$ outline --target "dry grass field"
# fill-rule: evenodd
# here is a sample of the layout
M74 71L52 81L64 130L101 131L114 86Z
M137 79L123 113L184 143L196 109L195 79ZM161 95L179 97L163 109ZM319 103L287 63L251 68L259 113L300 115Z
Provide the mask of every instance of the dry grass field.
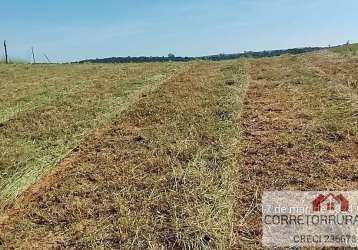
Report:
M14 199L78 145L81 140L96 128L101 126L122 110L135 94L149 88L153 88L182 68L183 64L154 64L122 65L37 65L16 64L10 65L0 64L0 211L14 200Z
M31 66L27 65L0 66L1 109L0 142L1 155L0 164L3 207L7 205L0 220L0 243L6 249L261 249L261 199L263 190L356 190L358 186L358 62L354 45L302 55L285 55L280 57L219 62L198 61L182 64L78 65Z
M246 97L244 111L242 116L243 132L242 136L241 171L239 171L236 211L237 219L235 224L236 240L235 248L242 248L261 249L261 196L263 191L274 191L287 190L291 191L332 190L358 190L358 90L352 79L358 79L358 60L350 57L346 58L330 52L321 52L299 56L287 56L271 59L252 60L250 74L251 78Z
M18 222L13 221L15 228L8 228L13 241L9 244L19 247L32 248L64 247L95 248L103 246L115 248L159 248L163 246L178 248L208 246L224 248L230 239L234 199L235 164L231 149L235 148L238 129L232 120L240 110L240 106L245 88L245 64L237 62L224 63L196 62L187 69L166 81L155 91L142 95L134 104L115 118L113 122L84 141L79 148L60 164L57 171L42 181L40 185L32 188L41 191L36 193L30 190L21 201L19 205L27 210Z

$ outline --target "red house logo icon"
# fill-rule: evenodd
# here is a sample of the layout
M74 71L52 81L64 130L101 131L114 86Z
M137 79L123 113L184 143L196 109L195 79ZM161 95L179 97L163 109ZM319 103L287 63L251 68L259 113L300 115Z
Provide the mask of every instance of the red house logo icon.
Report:
M323 210L328 211L347 212L349 208L349 203L347 199L341 194L335 196L331 193L325 196L321 194L312 202L313 210L315 212L320 212Z

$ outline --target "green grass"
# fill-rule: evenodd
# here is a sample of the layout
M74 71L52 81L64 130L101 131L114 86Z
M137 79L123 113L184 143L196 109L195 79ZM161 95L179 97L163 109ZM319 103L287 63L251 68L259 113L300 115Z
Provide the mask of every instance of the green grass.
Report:
M331 51L345 55L352 56L358 55L358 43L356 43L354 44L346 45L342 45L331 49Z
M7 206L30 185L49 170L80 142L82 138L99 126L103 126L115 115L123 109L134 94L155 86L169 77L185 64L167 63L163 64L153 63L154 64L88 65L22 65L18 64L0 65L0 208Z

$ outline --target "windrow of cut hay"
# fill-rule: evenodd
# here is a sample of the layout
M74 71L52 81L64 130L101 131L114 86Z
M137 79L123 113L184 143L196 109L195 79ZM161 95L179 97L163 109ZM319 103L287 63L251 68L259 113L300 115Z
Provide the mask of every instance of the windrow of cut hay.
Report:
M342 190L358 190L358 106L356 100L356 88L352 85L348 85L346 79L356 71L349 62L336 64L322 54L313 54L301 56L285 56L273 59L250 60L250 72L251 78L244 106L243 116L242 157L236 207L237 216L235 231L237 240L235 248L256 249L264 248L261 242L262 235L261 210L261 199L263 191L275 191L288 190L293 191ZM345 77L339 77L334 73L338 66L345 73Z
M238 120L242 99L246 84L245 65L241 62L228 62L222 63L196 62L185 72L178 74L155 91L141 96L138 100L113 121L111 125L99 131L88 139L59 166L57 171L43 181L43 185L12 213L4 222L0 232L2 245L25 249L62 248L88 249L95 248L130 249L210 249L227 248L232 240L233 212L238 153L239 124Z
M83 139L97 128L102 127L110 121L113 116L120 113L139 93L156 87L186 65L171 62L162 64L80 65L0 65L0 212L13 203L16 198L32 184L48 172L71 151L78 146Z

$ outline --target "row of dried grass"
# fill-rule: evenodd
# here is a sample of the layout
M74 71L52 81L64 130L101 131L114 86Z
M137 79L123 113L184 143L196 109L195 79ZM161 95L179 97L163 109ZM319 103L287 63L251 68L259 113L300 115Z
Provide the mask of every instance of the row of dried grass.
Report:
M143 90L157 86L171 75L184 66L184 64L154 64L112 65L0 65L0 207L0 211L13 202L26 188L52 169L53 166L75 148L86 135L93 132L95 128L103 126L110 121L113 116L121 112L135 96Z
M261 221L261 198L263 191L300 190L355 190L358 186L357 164L358 160L358 132L357 107L351 97L352 89L345 88L344 82L339 82L337 78L329 72L323 77L313 65L314 55L304 55L302 56L287 56L271 59L263 59L251 61L251 81L244 107L244 131L242 149L242 169L240 173L237 209L238 223L235 229L237 237L236 248L255 249L260 249L264 248L261 243L262 232ZM326 61L326 68L329 68L329 60L321 57L321 62ZM340 66L350 68L351 64L347 63Z
M226 249L232 240L234 194L237 168L237 125L233 119L239 111L246 83L244 66L237 62L214 63L202 62L195 62L191 68L167 81L157 90L149 94L142 95L140 99L121 114L112 124L84 142L78 150L62 165L63 169L50 178L49 184L25 206L7 220L0 234L4 244L8 246L47 248L51 247L71 248L176 249Z

